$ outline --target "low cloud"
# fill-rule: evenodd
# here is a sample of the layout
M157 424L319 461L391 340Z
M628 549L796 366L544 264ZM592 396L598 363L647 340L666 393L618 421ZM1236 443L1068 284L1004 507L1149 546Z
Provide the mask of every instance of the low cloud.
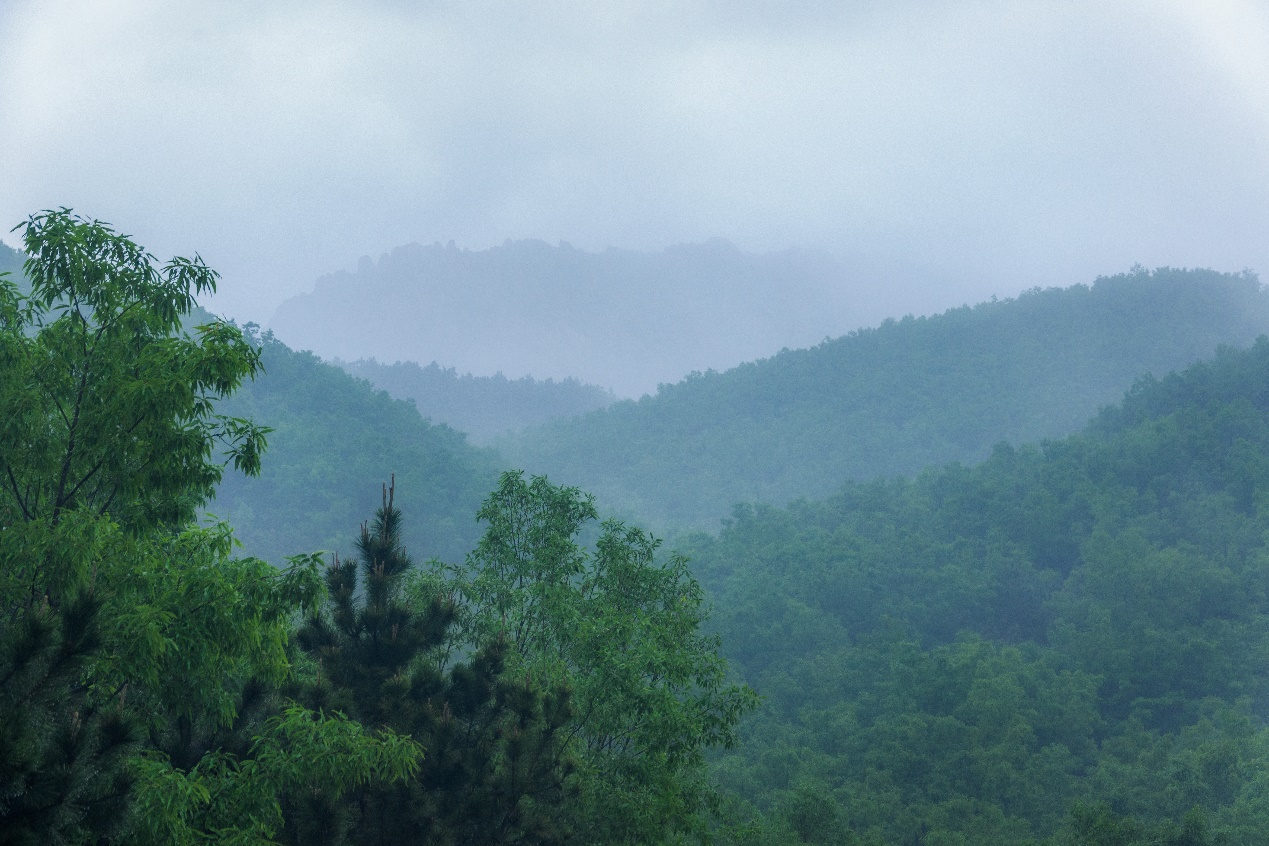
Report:
M246 319L266 320L279 301L311 287L317 276L409 242L449 241L477 249L519 238L645 249L720 236L755 251L797 246L829 250L877 284L894 307L924 312L1038 285L1081 283L1138 263L1269 269L1269 104L1266 15L1251 3L717 3L282 3L22 2L0 11L0 157L6 162L0 221L11 226L38 208L65 204L116 223L161 255L198 251L225 275L217 307Z

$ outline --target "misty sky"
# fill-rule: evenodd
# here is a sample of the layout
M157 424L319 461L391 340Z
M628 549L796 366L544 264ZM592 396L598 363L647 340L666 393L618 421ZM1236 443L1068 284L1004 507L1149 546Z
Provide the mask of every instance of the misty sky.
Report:
M925 312L1039 285L1072 284L1141 264L1269 270L1269 12L1243 0L1116 2L580 2L77 2L0 0L0 223L7 229L37 209L63 204L118 225L161 257L197 251L224 275L216 310L263 323L282 299L311 288L316 277L408 242L449 241L474 249L528 236L597 250L609 245L648 249L720 235L751 251L798 246L828 250L876 282L878 298Z

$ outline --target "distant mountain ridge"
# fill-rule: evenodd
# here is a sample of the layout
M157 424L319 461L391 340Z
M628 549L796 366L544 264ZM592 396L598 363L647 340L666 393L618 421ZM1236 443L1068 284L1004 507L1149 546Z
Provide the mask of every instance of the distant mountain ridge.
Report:
M661 529L716 526L736 502L786 503L798 498L826 496L848 480L917 473L928 465L982 460L998 442L1022 443L1077 432L1101 406L1112 403L1143 374L1164 375L1209 355L1221 344L1245 346L1269 329L1269 297L1254 275L1166 269L1141 270L1064 289L1032 290L1016 298L960 308L927 318L894 320L806 349L788 351L726 371L697 374L639 401L623 401L580 418L541 426L495 443L512 464L595 493L605 507L646 520Z
M556 419L572 417L606 406L617 400L611 391L573 379L537 380L527 377L509 379L500 373L490 376L461 375L453 368L443 368L435 362L423 367L414 362L382 363L371 359L352 362L334 361L338 366L398 399L413 401L421 414L435 423L442 423L467 434L474 443L486 443L492 438L534 425L540 425Z
M15 281L22 276L22 266L26 256L21 252L8 246L4 242L0 241L0 273L6 272L11 273Z
M822 255L793 251L756 255L744 253L726 241L718 240L648 252L611 249L596 253L538 241L510 241L499 247L475 251L440 245L401 247L375 261L363 258L356 273L340 272L321 278L312 292L282 303L269 326L291 348L313 350L326 358L437 361L467 373L561 379L569 377L610 388L624 396L638 396L693 371L732 366L785 347L807 346L868 322L859 291L841 268Z

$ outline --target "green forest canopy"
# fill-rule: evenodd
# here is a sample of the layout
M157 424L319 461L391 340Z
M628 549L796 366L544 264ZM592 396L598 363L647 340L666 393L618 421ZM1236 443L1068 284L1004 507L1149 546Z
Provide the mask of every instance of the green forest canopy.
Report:
M1268 322L1267 299L1253 278L1196 271L1158 271L1098 281L1094 286L1040 292L926 319L909 319L723 373L697 375L639 403L625 403L498 442L500 452L472 447L458 431L419 420L418 412L306 353L294 352L268 334L258 337L266 373L229 400L228 409L272 427L270 460L259 479L228 478L210 510L231 520L248 551L275 560L298 549L341 549L337 527L357 522L374 507L373 492L385 472L397 472L416 509L407 528L407 545L418 555L461 556L479 537L472 515L500 469L517 466L596 492L603 507L665 531L686 525L713 526L739 501L787 502L798 497L825 495L846 479L905 473L947 460L977 461L1002 439L1016 444L1077 430L1099 406L1112 401L1142 372L1163 373L1210 353L1219 342L1246 343Z
M1056 842L1198 842L1184 832L1216 830L1245 837L1266 819L1256 783L1244 776L1261 766L1263 693L1257 693L1262 628L1256 524L1245 508L1259 472L1260 434L1222 460L1220 448L1202 440L1250 401L1253 421L1263 418L1266 350L1264 344L1160 382L1142 381L1120 408L1107 411L1082 435L1042 447L998 448L981 466L928 471L914 481L856 482L824 503L743 507L719 537L697 536L685 547L714 602L725 650L767 704L745 727L744 744L715 760L714 772L735 801L725 818L753 822L723 836L767 842L904 842L924 832L983 844L1054 837ZM1095 404L1080 385L1107 385L1116 373L1095 368L1091 353L1068 354L1094 337L1117 353L1106 360L1131 373L1128 358L1198 357L1211 339L1254 330L1263 296L1253 278L1188 272L1156 273L1100 281L1094 288L1034 293L1013 302L883 327L899 360L939 363L949 381L984 381L992 349L1022 350L1013 364L1015 393L1037 399L1019 373L1061 381L1069 405ZM1095 304L1129 314L1152 292L1157 314L1138 319L1155 326L1185 313L1190 333L1111 332L1117 318L1094 311ZM949 403L947 416L964 415L971 436L1019 422L993 394L993 403ZM1081 314L1069 337L1059 337L1051 307ZM1044 363L1065 356L1090 369L1071 375ZM1045 342L1018 346L1034 324L1053 329ZM933 350L962 351L973 339L973 368ZM726 380L706 375L674 387L683 393ZM901 332L928 344L922 357L901 348ZM906 400L936 416L942 406L909 393ZM328 375L312 356L287 352L316 371ZM709 405L699 397L693 404L707 423ZM1157 631L1159 619L1179 622L1176 630ZM666 472L667 487L692 481ZM1226 434L1215 443L1239 445L1239 437Z
M1119 405L1101 412L1081 434L1035 446L1000 445L983 464L926 470L916 478L853 482L823 501L739 508L718 536L698 535L681 546L713 598L725 653L766 702L743 727L741 744L715 761L722 785L767 813L759 830L821 843L1031 843L1207 843L1207 829L1233 843L1259 843L1269 823L1269 556L1269 340L1263 338L1247 351L1226 350L1178 375L1139 381Z

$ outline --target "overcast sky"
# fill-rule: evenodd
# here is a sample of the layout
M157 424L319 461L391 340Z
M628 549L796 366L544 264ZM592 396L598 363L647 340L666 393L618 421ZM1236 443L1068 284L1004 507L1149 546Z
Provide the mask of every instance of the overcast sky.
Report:
M925 311L1044 285L1084 282L1140 264L1269 270L1269 12L1246 0L1044 2L788 2L681 0L662 2L193 2L0 0L0 223L7 229L40 208L63 205L114 223L162 257L198 252L224 275L217 310L263 323L282 299L311 288L316 277L405 243L451 240L474 249L528 236L588 248L649 248L719 236L756 251L796 246L826 249L878 280L877 298Z

